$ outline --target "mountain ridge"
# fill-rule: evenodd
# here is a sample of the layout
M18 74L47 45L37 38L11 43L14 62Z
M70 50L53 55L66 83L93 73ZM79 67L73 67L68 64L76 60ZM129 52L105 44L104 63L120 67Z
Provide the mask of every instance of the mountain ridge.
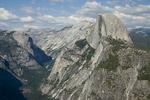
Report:
M95 24L88 28L88 35L84 38L76 41L73 47L68 48L64 47L61 51L55 62L51 72L48 77L46 83L43 83L40 88L43 94L47 94L51 96L56 99L65 100L121 100L119 99L126 100L133 99L137 100L137 98L142 99L138 94L142 95L148 98L148 89L150 89L147 77L149 77L149 74L144 74L139 71L144 71L148 68L150 59L150 54L146 51L137 49L132 45L132 41L129 36L125 26L120 22L118 18L114 18L115 20L108 19L108 23L107 21L106 24L110 23L114 23L119 26L103 25L105 21L100 20L101 16L100 17ZM120 32L120 30L126 30L121 33L114 33L116 32ZM126 37L123 37L119 34L125 34ZM143 89L140 85L145 84ZM142 91L137 92L138 88ZM144 92L144 89L146 89L147 93ZM106 32L111 32L112 29L112 34ZM107 26L109 26L109 28L104 27ZM115 15L109 16L110 17ZM133 95L136 94L136 96Z
M23 95L29 100L56 100L112 100L143 100L143 98L149 100L150 90L149 81L150 83L150 52L136 48L132 42L126 28L122 22L115 15L111 14L99 14L96 23L84 22L59 30L53 30L49 29L40 31L30 30L28 31L30 35L23 33L12 31L0 31L0 44L2 48L0 51L0 67L4 69L17 76L20 81L22 79L23 86L21 86L21 90L23 91ZM49 59L49 56L45 55L44 52L33 43L34 41L43 47L47 54L51 55L53 59ZM36 39L32 38L35 34ZM20 86L16 87L20 89ZM46 61L53 60L50 62Z

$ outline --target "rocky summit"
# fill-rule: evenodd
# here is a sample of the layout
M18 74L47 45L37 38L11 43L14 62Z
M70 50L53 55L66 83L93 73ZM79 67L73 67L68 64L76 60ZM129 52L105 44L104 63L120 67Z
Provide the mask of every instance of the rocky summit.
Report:
M133 43L132 42L129 36L128 37L128 32L125 26L115 15L111 14L99 14L97 17L96 23L92 26L94 27L89 28L88 34L90 35L87 37L87 41L90 43L93 48L96 48L98 43L99 43L102 37L105 38L110 37L114 39L118 39L129 42L129 43Z
M43 94L47 94L55 99L66 100L137 100L150 99L150 87L149 82L150 76L149 72L150 66L150 53L147 51L136 49L132 43L132 41L129 36L127 30L125 26L115 15L109 14L99 14L96 23L94 23L88 28L88 32L85 37L76 41L72 47L64 47L61 51L55 62L51 72L46 81L46 82L41 84L40 88Z

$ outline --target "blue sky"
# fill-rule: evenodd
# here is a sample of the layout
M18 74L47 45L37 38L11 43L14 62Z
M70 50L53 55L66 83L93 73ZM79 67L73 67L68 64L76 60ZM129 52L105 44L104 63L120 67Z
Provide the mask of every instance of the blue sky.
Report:
M150 27L150 0L0 0L0 29L19 30L26 30L30 28L60 28L78 23L85 20L89 21L94 22L97 15L97 14L102 13L112 13L119 17L128 28L149 27Z

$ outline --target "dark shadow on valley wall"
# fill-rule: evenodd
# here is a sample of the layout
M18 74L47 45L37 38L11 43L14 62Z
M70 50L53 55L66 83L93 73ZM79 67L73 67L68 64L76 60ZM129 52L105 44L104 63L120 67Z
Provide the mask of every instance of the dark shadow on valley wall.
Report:
M21 81L19 80L10 73L4 69L0 68L0 100L26 100L24 97L22 93L19 89L22 85Z

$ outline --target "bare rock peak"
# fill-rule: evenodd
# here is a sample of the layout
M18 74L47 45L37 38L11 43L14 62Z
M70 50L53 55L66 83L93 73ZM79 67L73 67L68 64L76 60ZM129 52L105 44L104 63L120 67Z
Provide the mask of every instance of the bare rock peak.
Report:
M126 41L131 42L131 40L128 34L127 28L126 27L121 21L118 17L112 14L107 13L105 14L99 14L98 19L100 16L101 21L100 19L101 22L98 23L102 23L100 27L101 27L101 32L102 36L112 36L112 38L117 39L125 40ZM99 21L99 19L96 20Z
M95 25L92 27L95 29L90 28L92 29L89 29L89 34L90 34L87 38L88 41L90 45L94 48L96 48L98 43L99 43L102 37L108 37L108 36L113 38L116 39L120 39L124 41L127 41L128 43L132 43L132 42L128 34L127 28L125 26L118 17L114 15L109 13L105 13L107 14L99 14L97 17L97 19Z

